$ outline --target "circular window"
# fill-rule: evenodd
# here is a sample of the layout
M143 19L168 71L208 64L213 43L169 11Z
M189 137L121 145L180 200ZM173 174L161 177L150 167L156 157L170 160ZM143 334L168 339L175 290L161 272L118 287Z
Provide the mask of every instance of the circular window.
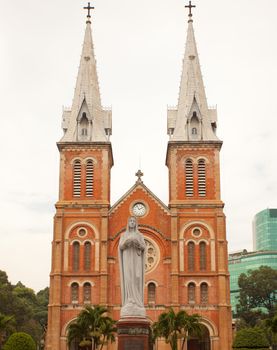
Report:
M78 233L79 236L82 237L86 236L87 232L88 231L84 228L79 228Z
M147 273L151 271L157 266L159 259L159 249L157 245L153 242L148 239L145 239L146 247L145 269L146 274Z
M201 235L202 232L201 232L200 228L194 228L192 232L193 235L197 237Z

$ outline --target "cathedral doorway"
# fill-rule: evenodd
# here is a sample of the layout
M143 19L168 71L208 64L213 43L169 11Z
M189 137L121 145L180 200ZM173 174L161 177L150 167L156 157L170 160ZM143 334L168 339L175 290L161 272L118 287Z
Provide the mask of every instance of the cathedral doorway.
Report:
M193 335L189 335L189 338L187 344L187 350L211 350L211 344L209 331L207 327L203 325L203 332L201 336L199 337Z

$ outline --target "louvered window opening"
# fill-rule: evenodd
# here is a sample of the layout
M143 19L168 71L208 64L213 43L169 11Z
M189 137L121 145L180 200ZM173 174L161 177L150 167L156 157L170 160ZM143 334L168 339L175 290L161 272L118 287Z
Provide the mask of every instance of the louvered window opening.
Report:
M198 195L201 197L205 197L206 195L206 165L204 160L199 160L198 165Z
M84 246L85 250L84 251L84 267L86 271L89 271L91 268L91 244L90 242L86 242Z
M73 283L71 286L71 301L74 302L78 302L79 291L79 287L77 283Z
M153 302L151 303L155 302L156 289L156 285L153 283L149 283L148 288L148 302Z
M91 197L93 196L93 184L94 170L93 161L91 160L89 160L86 165L86 196Z
M189 283L188 288L188 302L191 303L195 303L195 284L193 283Z
M80 244L78 242L74 242L73 245L73 271L77 271L79 270L79 266L80 250Z
M193 195L193 164L191 160L187 160L185 164L185 172L186 180L185 178L186 192L186 196L188 197L192 197Z
M189 242L188 245L188 269L189 271L193 271L194 270L195 260L195 244L193 242Z
M200 250L200 270L206 270L206 244L205 242L201 242L199 246Z
M79 160L74 162L73 175L73 196L76 197L80 197L81 193L81 163Z
M89 302L91 301L91 287L90 283L85 283L84 286L84 291L83 289L84 295L84 301Z
M207 283L202 283L200 287L200 299L201 303L206 304L208 303L208 287Z

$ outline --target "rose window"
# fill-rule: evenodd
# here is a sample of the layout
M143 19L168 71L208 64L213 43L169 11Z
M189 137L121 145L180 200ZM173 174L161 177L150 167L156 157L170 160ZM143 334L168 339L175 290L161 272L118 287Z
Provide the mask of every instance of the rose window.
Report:
M146 247L145 267L145 271L146 273L154 269L156 266L158 262L159 258L159 252L158 248L155 243L147 239L145 239Z

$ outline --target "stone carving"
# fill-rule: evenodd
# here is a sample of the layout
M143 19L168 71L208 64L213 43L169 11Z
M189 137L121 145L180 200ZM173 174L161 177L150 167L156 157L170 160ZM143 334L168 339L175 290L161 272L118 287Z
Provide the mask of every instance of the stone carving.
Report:
M131 316L145 317L145 311L143 298L144 288L145 253L146 246L143 235L138 231L137 224L137 219L132 216L128 218L128 222L126 230L121 237L119 243L119 261L120 267L121 287L122 305L120 317Z

